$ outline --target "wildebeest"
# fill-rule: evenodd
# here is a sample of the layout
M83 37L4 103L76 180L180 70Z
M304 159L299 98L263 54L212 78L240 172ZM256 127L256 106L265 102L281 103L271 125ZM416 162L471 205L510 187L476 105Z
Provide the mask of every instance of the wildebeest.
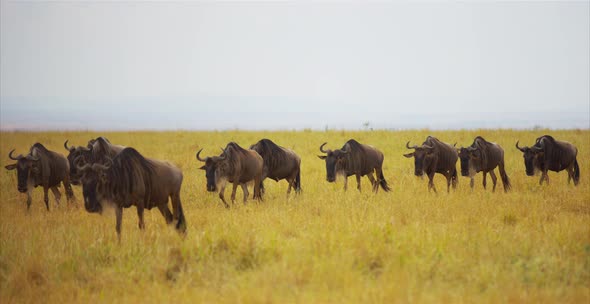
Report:
M199 168L206 171L207 185L208 192L216 192L218 183L220 185L219 196L226 208L230 208L224 197L226 181L234 184L233 185L231 200L234 204L237 186L241 185L244 195L244 203L246 203L248 195L247 183L254 180L254 199L262 200L260 186L262 180L263 168L263 159L256 151L244 149L234 142L229 142L220 156L207 157L203 160L200 156L202 149L197 152L196 159L206 164Z
M182 171L168 162L144 158L139 152L132 148L126 148L105 164L99 163L87 163L79 167L85 200L85 209L91 213L102 213L102 201L112 202L115 206L117 234L120 240L122 215L123 209L136 205L139 221L139 229L145 229L143 214L145 209L151 209L157 206L169 225L177 219L176 229L183 234L186 230L186 222L181 204L180 193L183 178ZM168 198L172 201L173 215L168 208Z
M384 177L382 169L384 158L383 153L371 146L360 143L353 139L351 139L345 143L341 149L333 150L324 150L323 147L328 143L323 143L320 147L320 151L327 154L317 156L326 162L327 182L335 182L336 176L340 175L344 176L344 189L347 190L347 184L348 176L356 175L357 189L361 192L361 177L367 175L372 185L372 190L377 193L380 185L384 191L391 191ZM373 171L376 173L377 181L373 175Z
M574 185L578 185L580 177L580 171L577 159L577 148L572 144L568 142L555 140L552 136L545 135L536 139L535 144L530 147L519 147L517 140L516 147L523 153L526 171L527 176L533 176L537 170L542 173L539 183L541 186L544 180L549 184L549 178L546 171L560 172L565 169L568 173L568 185L573 178Z
M285 178L289 184L287 192L288 196L294 187L297 194L301 191L300 170L301 158L293 151L277 145L269 139L262 139L250 147L250 149L258 152L263 159L263 173L260 187L262 192L264 192L263 182L265 178L269 178L278 181Z
M497 166L503 185L505 191L510 190L511 186L510 182L505 170L504 163L504 151L500 145L486 141L482 136L477 136L470 147L457 149L461 164L461 172L462 176L470 176L470 185L473 190L474 184L474 177L477 172L483 171L483 187L486 188L486 181L487 173L490 173L493 183L493 191L495 191L497 180L494 170Z
M408 158L415 157L415 176L422 176L425 172L429 178L428 189L433 189L436 193L436 189L433 180L435 172L445 176L447 180L447 190L449 193L451 184L455 189L458 182L456 164L458 157L457 151L452 145L442 142L436 138L429 135L420 147L416 145L409 147L409 140L406 144L406 149L413 149L416 151L403 155Z
M79 146L77 147L68 147L68 139L64 143L64 148L70 152L67 157L70 167L70 179L73 185L78 185L80 176L77 171L77 167L74 163L74 160L81 158L84 163L106 163L107 159L108 158L112 159L126 147L112 144L104 137L99 137L89 141L86 147Z
M75 198L70 184L69 173L69 165L67 159L62 155L47 149L40 143L36 143L30 148L30 152L25 156L21 154L15 157L13 156L14 148L9 154L9 158L18 162L5 166L6 170L17 170L18 186L18 191L22 193L27 193L27 209L29 209L31 204L31 192L33 187L43 186L44 194L44 200L47 210L49 210L48 190L51 189L59 205L61 194L58 188L61 182L63 183L65 190L68 203Z

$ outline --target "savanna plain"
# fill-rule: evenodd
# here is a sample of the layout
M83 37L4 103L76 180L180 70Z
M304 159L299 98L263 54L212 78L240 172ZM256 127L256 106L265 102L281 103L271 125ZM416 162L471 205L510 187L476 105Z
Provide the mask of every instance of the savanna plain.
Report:
M26 195L17 192L16 172L2 168L0 186L0 303L60 303L77 302L138 303L194 303L322 303L471 302L588 303L590 299L590 130L536 131L499 130L441 131L415 130L411 131L300 131L266 132L225 131L213 132L1 132L0 161L2 167L12 163L7 154L14 147L17 153L25 153L35 141L66 155L63 143L67 138L70 145L85 145L89 139L105 135L112 143L134 147L146 157L171 161L183 171L184 179L181 196L188 229L184 238L168 225L157 210L145 211L146 229L139 231L135 207L124 210L121 243L116 240L114 211L108 208L101 216L85 212L80 186L73 186L77 202L69 205L64 198L58 206L50 192L50 212L45 211L42 188L35 188L30 212L26 210ZM264 137L295 151L302 159L302 194L286 197L287 182L267 180L264 202L249 200L245 206L239 199L230 209L224 208L216 193L207 193L205 175L194 155L202 147L204 155L215 155L231 140L246 148ZM438 194L427 192L427 181L414 176L413 159L404 158L406 140L420 145L429 134L445 142L468 146L477 134L504 147L507 172L512 182L512 191L504 194L501 183L493 194L489 177L487 191L482 186L482 175L478 173L474 190L470 190L468 178L459 176L459 187L447 194L445 179L440 174L435 177ZM327 148L339 148L350 138L375 146L385 154L384 174L393 191L373 194L367 177L362 178L362 192L357 191L355 177L349 178L349 189L344 192L342 179L333 184L326 181L325 163L317 157L320 144L328 142ZM531 146L536 138L546 134L578 146L581 181L577 187L567 184L567 172L549 173L550 185L539 186L539 176L525 176L523 154L514 147L515 141Z

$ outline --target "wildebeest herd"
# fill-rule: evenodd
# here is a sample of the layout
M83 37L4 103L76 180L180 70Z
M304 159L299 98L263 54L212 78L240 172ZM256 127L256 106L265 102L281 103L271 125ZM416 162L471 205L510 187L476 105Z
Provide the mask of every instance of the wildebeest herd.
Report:
M6 166L7 171L17 169L18 191L27 194L27 209L30 208L32 187L42 186L44 190L44 201L49 211L48 189L51 189L58 204L61 197L58 187L63 183L68 201L75 200L71 185L81 185L85 209L91 213L102 213L103 202L111 202L115 208L117 234L120 238L123 208L136 206L139 219L139 228L144 229L143 211L157 207L168 224L174 224L176 229L183 234L186 230L186 222L180 198L180 193L183 177L181 170L169 162L146 158L134 148L111 144L104 136L89 140L87 146L69 147L67 139L63 146L69 153L67 157L47 149L41 143L34 143L27 155L13 156L14 148L7 156L17 162ZM288 182L287 197L294 187L296 193L301 193L301 158L293 151L280 146L268 139L263 139L246 149L231 141L218 155L201 158L202 148L196 154L196 159L205 163L201 168L205 171L207 191L217 192L225 207L230 208L223 193L228 182L232 184L231 202L235 201L237 187L242 186L244 204L249 196L247 184L254 182L253 199L262 200L264 192L263 182L267 177L276 181L284 179ZM414 159L416 176L428 175L428 189L436 190L433 180L435 173L443 174L447 181L447 192L458 185L456 162L460 159L461 176L470 177L470 187L474 188L474 175L483 171L483 185L485 189L487 173L491 176L495 192L497 178L494 171L497 167L505 192L511 189L510 180L505 170L504 149L478 135L470 146L458 148L429 135L421 146L406 144L406 148L414 151L403 156ZM355 175L357 183L357 190L361 191L361 177L366 175L372 184L372 191L376 193L380 187L387 192L391 190L383 174L384 153L375 148L352 139L336 150L324 149L327 143L320 144L319 149L325 155L317 155L326 163L326 178L329 183L335 182L338 175L344 177L344 189L347 190L347 177ZM532 176L541 171L540 184L550 182L546 172L568 170L568 184L573 179L575 186L579 183L580 171L577 159L577 148L569 142L560 141L547 134L536 139L531 147L520 147L518 140L515 147L522 151L527 175ZM171 212L168 203L169 198L172 204Z

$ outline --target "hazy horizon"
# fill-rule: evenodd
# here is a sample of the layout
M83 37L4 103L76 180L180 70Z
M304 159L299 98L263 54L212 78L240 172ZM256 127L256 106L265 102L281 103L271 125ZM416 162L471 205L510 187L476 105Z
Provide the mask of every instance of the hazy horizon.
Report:
M421 129L540 128L561 129L590 128L590 2L380 2L374 3L222 2L1 1L0 6L0 130L216 130L367 129Z

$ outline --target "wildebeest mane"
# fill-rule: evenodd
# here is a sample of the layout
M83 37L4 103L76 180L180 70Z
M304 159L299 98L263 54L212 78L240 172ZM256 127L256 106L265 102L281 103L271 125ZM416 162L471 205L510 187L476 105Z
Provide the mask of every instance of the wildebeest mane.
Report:
M546 139L550 141L551 142L555 143L556 141L552 136L548 135L544 135L540 137L538 137L535 141L535 145L540 144L541 140L545 138Z
M248 151L240 146L236 143L234 142L229 142L224 150L223 155L225 155L226 159L225 163L228 167L226 172L235 172L236 168L240 165L240 157L237 156L240 155L240 154L246 156L248 155Z
M155 174L154 165L133 148L124 148L112 161L112 165L107 171L107 178L109 182L109 186L107 190L107 195L114 201L120 203L129 203L133 199L133 195L143 195L144 202L146 207L150 208L150 195L152 191L152 180Z
M35 143L30 149L30 154L34 156L39 158L40 169L40 176L41 180L39 182L48 184L53 182L49 180L51 176L51 171L57 172L55 166L57 165L53 159L51 152L45 147L40 143Z
M561 142L557 142L551 135L546 135L539 137L536 141L535 145L532 147L542 148L544 153L543 162L542 166L549 165L549 163L557 162L561 159L566 155L570 153L566 147Z
M115 157L117 153L112 149L112 145L108 139L104 137L98 137L95 139L91 139L88 143L88 148L92 148L92 153L88 155L90 163L100 163L104 164L107 157L111 158Z
M345 143L341 149L349 152L344 156L346 161L341 164L341 168L351 173L361 172L365 170L362 170L367 167L366 163L368 159L365 149L362 144L353 139L351 139Z
M423 144L435 147L439 151L438 156L438 167L442 166L444 167L453 165L452 166L456 163L457 155L456 150L451 146L447 144L432 136L428 136Z
M263 157L264 166L268 168L268 170L272 172L279 167L288 160L287 158L287 154L283 148L277 145L269 139L263 139L251 147L251 148L259 153Z
M488 144L491 144L483 138L484 137L478 136L474 139L473 145L472 143L471 147L480 149L479 158L480 158L479 163L481 164L481 168L487 168L488 164Z

